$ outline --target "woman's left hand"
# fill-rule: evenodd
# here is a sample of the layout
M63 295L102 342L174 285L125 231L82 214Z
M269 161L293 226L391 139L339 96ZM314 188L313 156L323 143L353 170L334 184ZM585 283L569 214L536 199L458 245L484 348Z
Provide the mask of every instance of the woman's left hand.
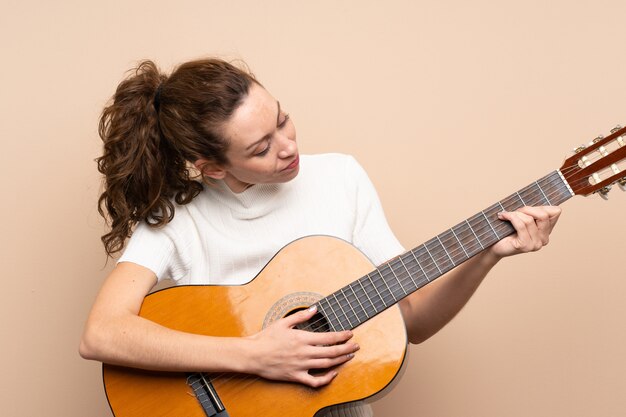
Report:
M499 218L510 222L515 229L516 233L503 239L490 248L491 253L499 258L527 252L536 251L549 243L549 236L558 220L562 210L556 206L546 206L532 207L526 206L512 212L503 212L498 214Z

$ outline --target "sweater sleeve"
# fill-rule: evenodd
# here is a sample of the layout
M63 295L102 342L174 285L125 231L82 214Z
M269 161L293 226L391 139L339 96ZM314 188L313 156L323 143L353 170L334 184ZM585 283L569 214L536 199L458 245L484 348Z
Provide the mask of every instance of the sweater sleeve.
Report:
M379 197L372 183L364 170L353 157L349 157L345 179L351 182L353 190L352 197L356 215L353 233L353 244L369 257L374 264L378 265L404 252L404 249L391 230L386 219Z
M172 235L172 230L150 227L142 221L136 228L128 242L123 254L117 262L132 262L147 268L154 272L159 281L166 279L178 280L185 275L188 265L181 257L184 252L179 251L181 244L176 237Z

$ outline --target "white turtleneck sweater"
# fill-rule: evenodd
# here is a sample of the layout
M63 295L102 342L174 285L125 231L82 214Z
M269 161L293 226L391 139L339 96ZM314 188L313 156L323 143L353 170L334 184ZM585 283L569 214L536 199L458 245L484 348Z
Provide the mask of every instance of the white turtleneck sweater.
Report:
M379 199L373 186L362 167L350 156L338 154L301 156L299 175L289 182L278 184L256 184L240 193L233 193L224 182L218 182L214 187L205 186L203 191L187 205L176 206L173 220L162 228L152 228L143 223L137 226L119 262L133 262L152 270L160 280L170 278L178 284L202 284L235 285L249 282L283 246L296 239L310 235L330 235L346 240L362 251L376 266L404 251L387 224ZM358 405L348 407L344 406L331 409L325 417L364 417L373 415L369 406Z

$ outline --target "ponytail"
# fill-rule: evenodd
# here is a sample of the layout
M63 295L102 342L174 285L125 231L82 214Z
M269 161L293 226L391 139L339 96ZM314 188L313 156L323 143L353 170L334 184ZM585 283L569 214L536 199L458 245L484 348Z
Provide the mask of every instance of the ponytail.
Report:
M104 175L105 189L98 201L98 212L109 221L112 230L101 237L108 256L121 250L136 223L143 220L155 226L163 225L172 220L174 214L173 197L178 204L186 204L201 191L203 185L191 179L185 160L163 138L160 131L157 111L154 105L154 98L157 90L166 77L160 74L155 64L150 61L144 61L136 69L133 75L119 85L113 99L113 103L104 109L99 122L99 134L104 143L104 154L97 159L98 169Z

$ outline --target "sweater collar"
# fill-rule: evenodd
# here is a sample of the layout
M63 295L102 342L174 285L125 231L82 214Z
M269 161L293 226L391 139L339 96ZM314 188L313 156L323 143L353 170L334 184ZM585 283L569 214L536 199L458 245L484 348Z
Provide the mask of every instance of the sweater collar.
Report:
M252 219L261 217L272 211L279 203L281 195L288 184L277 183L271 184L254 184L243 191L239 193L234 193L224 181L216 181L214 186L209 188L211 196L230 209L235 218L244 219Z

